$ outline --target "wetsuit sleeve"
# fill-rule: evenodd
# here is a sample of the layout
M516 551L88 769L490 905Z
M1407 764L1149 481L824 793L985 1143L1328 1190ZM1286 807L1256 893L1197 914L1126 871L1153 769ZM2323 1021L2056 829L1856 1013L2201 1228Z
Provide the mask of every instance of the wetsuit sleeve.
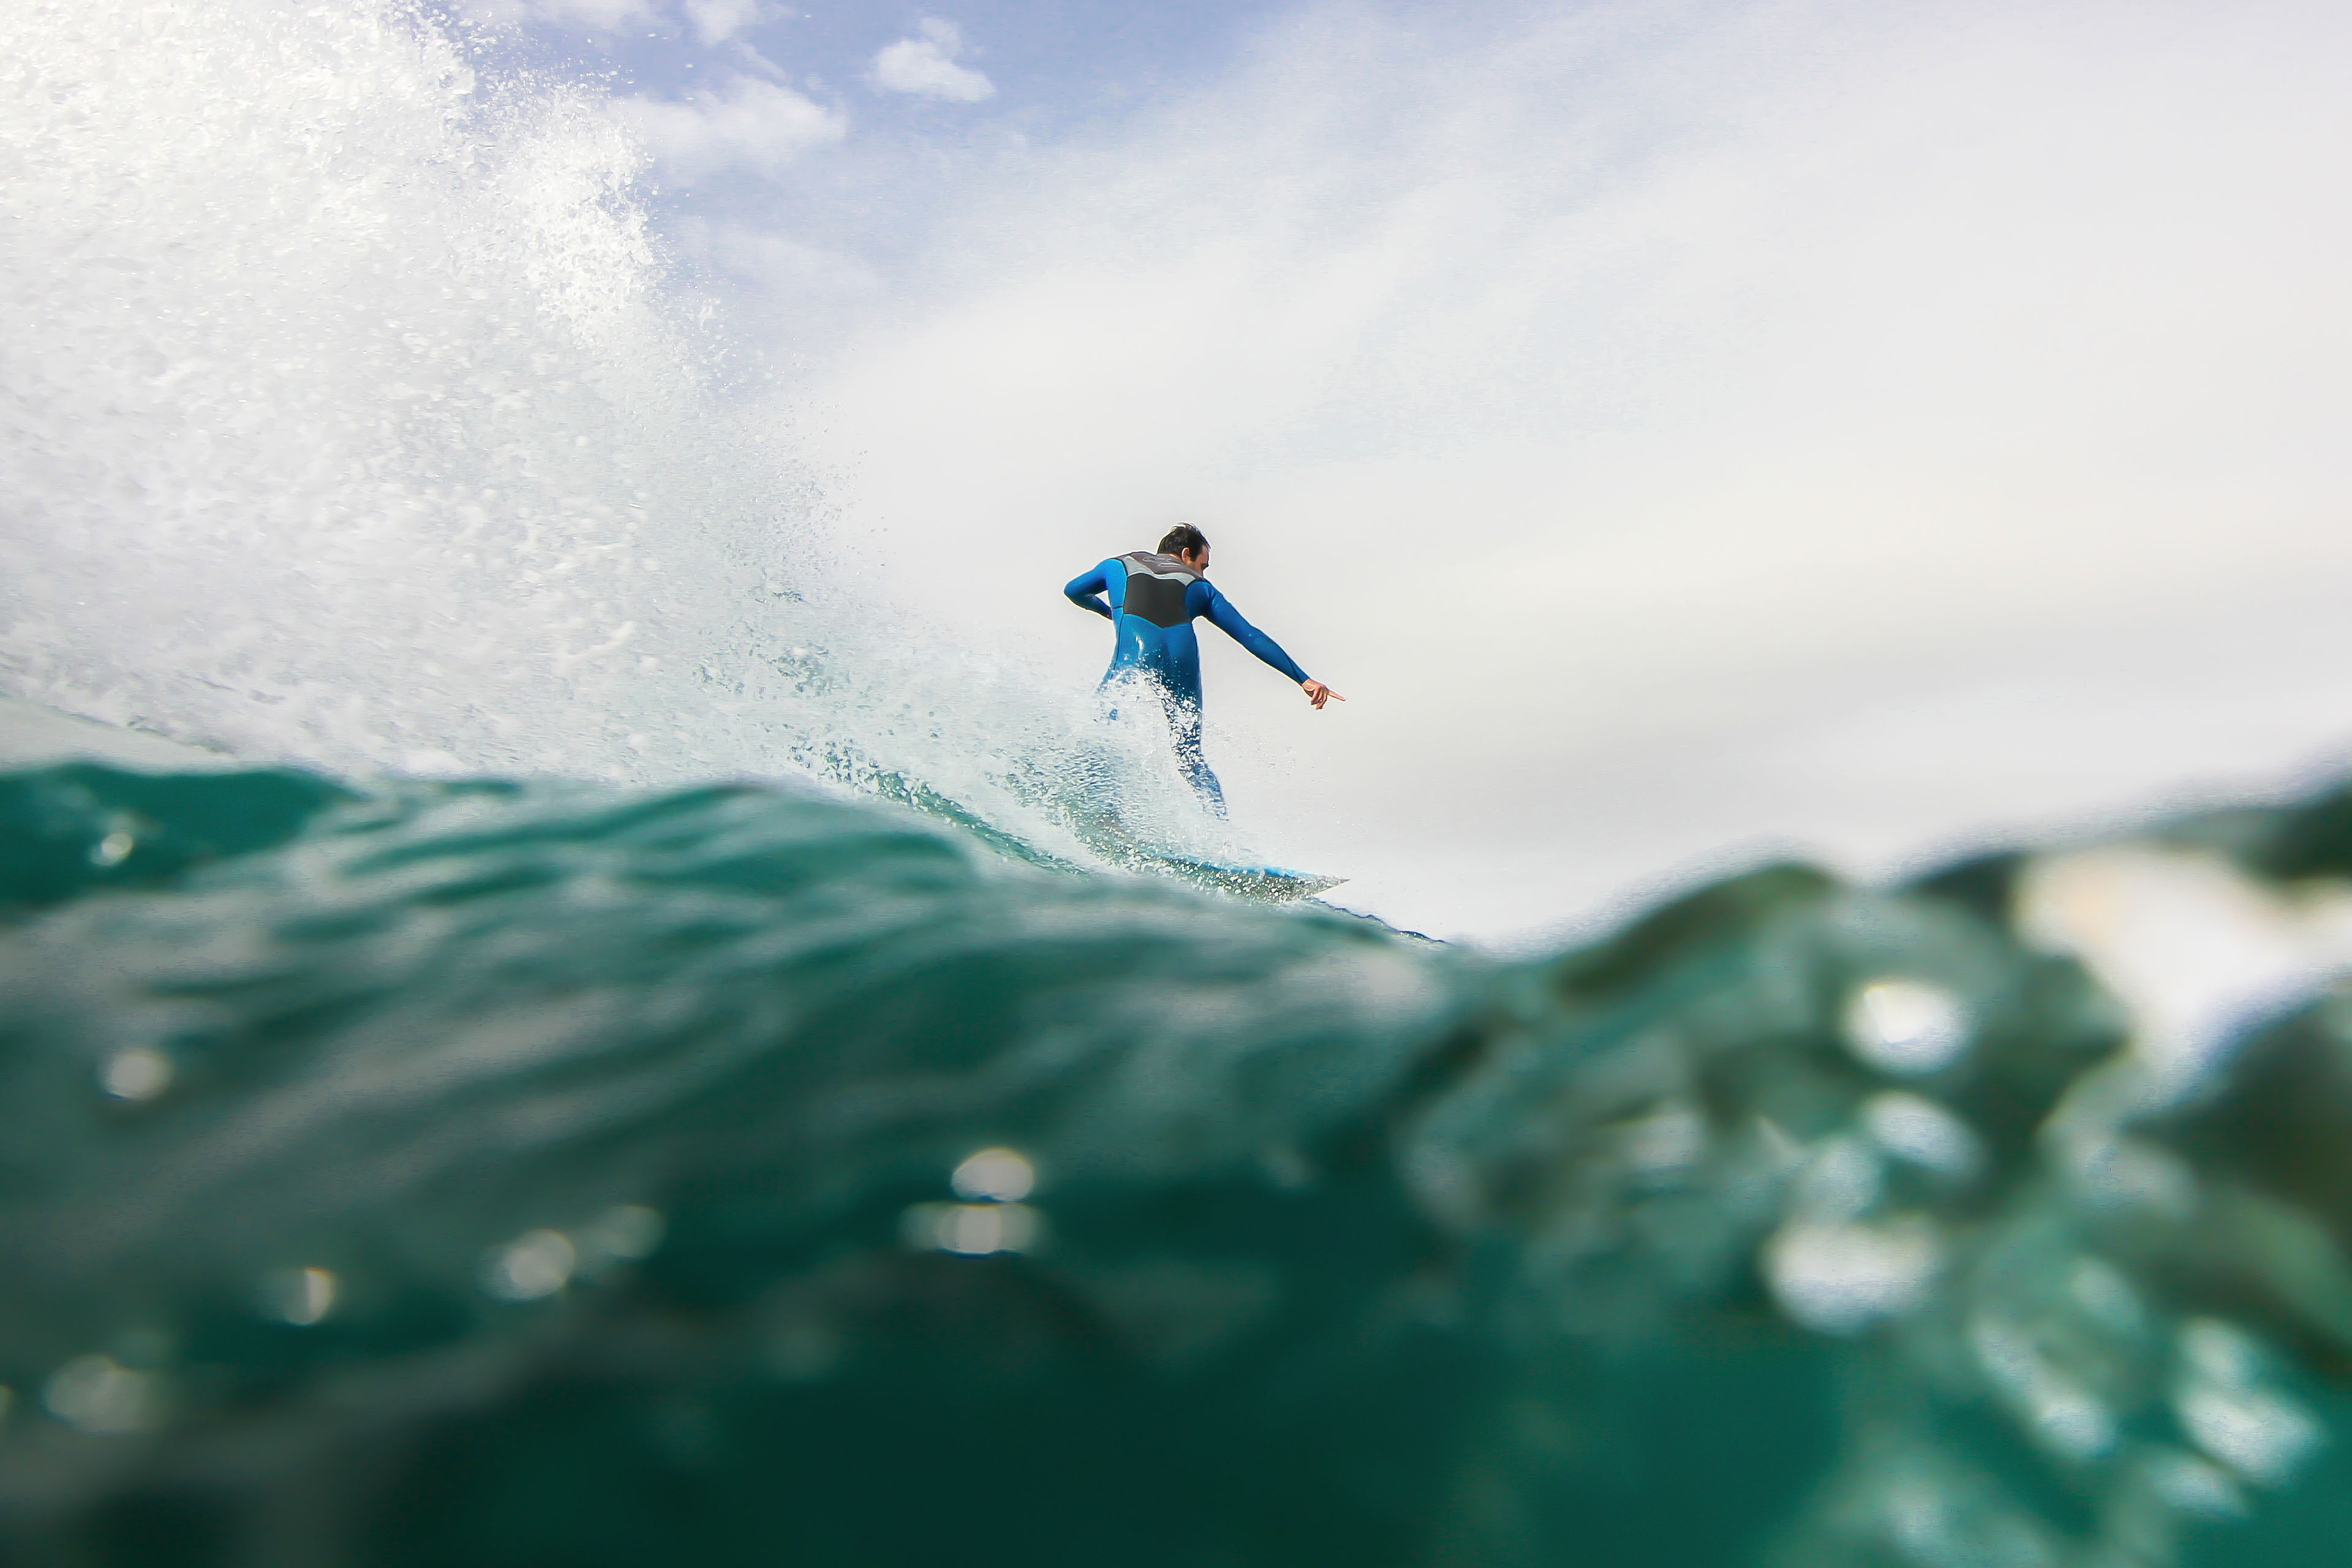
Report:
M1075 605L1108 618L1117 618L1102 595L1107 593L1108 586L1108 577L1102 566L1098 566L1066 584L1064 591L1066 598Z
M1200 585L1208 588L1207 618L1265 663L1281 672L1297 683L1305 683L1309 678L1272 638L1251 625L1223 595L1204 581Z

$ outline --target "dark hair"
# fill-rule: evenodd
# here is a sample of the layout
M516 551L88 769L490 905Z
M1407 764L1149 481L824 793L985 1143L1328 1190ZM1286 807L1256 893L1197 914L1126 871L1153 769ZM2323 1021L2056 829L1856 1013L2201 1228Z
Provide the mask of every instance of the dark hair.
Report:
M1160 541L1158 547L1159 554L1171 555L1190 552L1196 555L1205 553L1209 548L1209 542L1200 530L1189 523L1181 523L1171 529Z

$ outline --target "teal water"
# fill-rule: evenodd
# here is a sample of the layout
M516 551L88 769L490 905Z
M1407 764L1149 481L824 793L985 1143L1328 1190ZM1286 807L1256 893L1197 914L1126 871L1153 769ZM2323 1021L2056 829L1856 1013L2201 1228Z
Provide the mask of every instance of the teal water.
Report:
M749 1564L844 1568L2105 1568L2332 1563L2352 1533L2345 1379L2352 1365L2352 795L2196 818L2126 840L1991 858L1892 890L1780 865L1696 890L1591 944L1519 963L1442 946L1207 869L1298 858L1200 817L1160 738L1107 731L1067 672L953 646L845 568L840 496L793 455L791 410L668 262L611 81L513 68L490 35L403 0L218 5L22 0L0 19L0 1562L47 1568Z
M1518 964L1432 946L1318 906L1257 907L1160 881L1040 866L913 812L789 788L341 782L287 770L152 774L77 762L0 777L0 1544L24 1563L2095 1564L2329 1561L2352 1521L2345 1458L2352 1010L2330 987L2352 798L2200 819L2131 845L1979 862L1896 891L1783 865L1700 889L1594 945ZM2242 961L2197 992L2135 989L2116 912L2165 908ZM2294 962L2251 964L2252 909Z

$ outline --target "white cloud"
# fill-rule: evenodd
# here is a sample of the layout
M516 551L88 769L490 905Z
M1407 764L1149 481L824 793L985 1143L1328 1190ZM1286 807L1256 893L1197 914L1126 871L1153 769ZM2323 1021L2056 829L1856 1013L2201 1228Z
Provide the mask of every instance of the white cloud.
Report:
M871 266L857 258L806 242L791 235L740 223L686 216L674 224L668 237L680 254L709 274L725 279L746 294L764 296L793 313L797 325L812 308L880 300L884 282ZM744 301L737 298L734 313L740 317Z
M898 40L878 52L873 64L873 83L883 89L962 102L973 102L991 97L996 89L983 73L954 62L964 50L960 30L952 21L929 16L919 23L919 37Z
M740 74L687 100L658 100L639 97L618 100L616 108L634 127L673 180L687 183L722 169L740 167L772 174L810 150L841 142L846 132L846 117L781 85Z
M706 46L714 46L766 19L772 12L762 0L686 0L685 10L698 40Z
M680 214L666 236L677 267L671 275L682 291L722 301L726 331L739 342L784 343L839 330L845 322L871 313L887 300L887 281L866 259L772 227L779 215L761 212L749 221Z

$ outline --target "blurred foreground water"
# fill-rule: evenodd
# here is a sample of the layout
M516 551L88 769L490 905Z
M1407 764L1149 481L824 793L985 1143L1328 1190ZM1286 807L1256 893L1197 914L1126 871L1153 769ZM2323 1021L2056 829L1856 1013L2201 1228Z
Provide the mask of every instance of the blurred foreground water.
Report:
M2352 1369L2352 794L2200 817L2129 841L1981 859L1893 890L1780 865L1699 889L1589 948L1506 965L1314 907L1260 908L1138 878L1040 868L913 813L790 788L341 782L289 771L159 771L72 760L0 774L0 1556L23 1563L1612 1564L2099 1565L2332 1561L2351 1525L2343 1379Z

